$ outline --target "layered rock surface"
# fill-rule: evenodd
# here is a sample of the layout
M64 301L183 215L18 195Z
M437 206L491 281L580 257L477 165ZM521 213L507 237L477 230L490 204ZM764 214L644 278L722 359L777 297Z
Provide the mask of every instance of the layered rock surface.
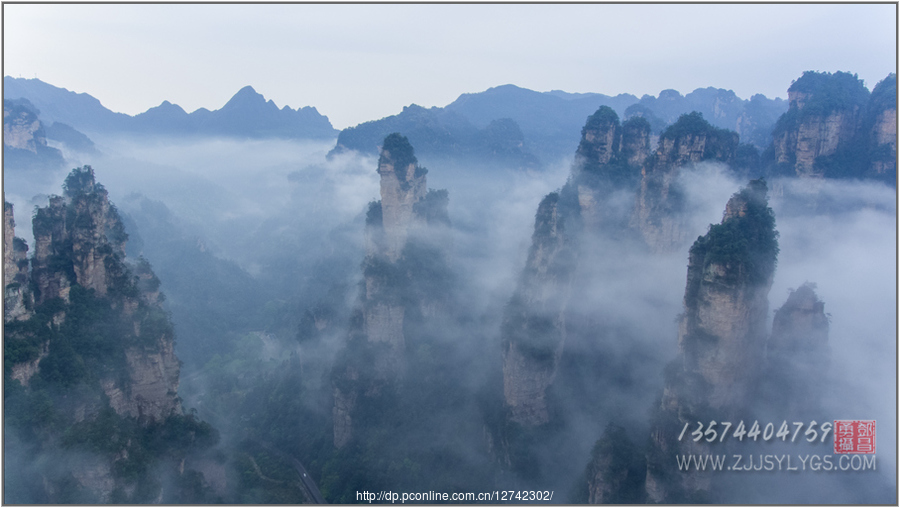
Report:
M842 72L820 73L808 71L788 89L789 109L778 121L773 132L772 158L777 168L775 173L806 178L874 178L893 184L896 177L896 75L892 74L877 84L871 95L857 75Z

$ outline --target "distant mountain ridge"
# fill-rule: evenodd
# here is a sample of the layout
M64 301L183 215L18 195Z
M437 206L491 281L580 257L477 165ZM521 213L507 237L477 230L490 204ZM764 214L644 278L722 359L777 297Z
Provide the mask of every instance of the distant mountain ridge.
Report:
M211 111L203 107L189 114L183 108L168 101L135 116L112 112L101 104L99 100L85 93L77 93L53 86L36 79L13 78L4 76L4 99L27 98L41 113L41 119L46 123L59 122L69 125L82 132L95 133L112 133L119 132L162 135L226 136L247 138L332 139L337 133L326 116L320 114L315 107L307 106L295 110L286 105L280 109L271 100L267 100L250 86L243 87L220 109Z
M562 91L538 92L509 84L491 88L482 92L462 94L452 103L442 108L434 107L427 109L414 105L406 107L399 114L361 124L341 131L334 154L349 149L373 155L386 135L396 131L407 136L423 156L450 156L462 153L478 153L469 138L476 132L501 119L512 122L521 133L521 153L547 163L570 154L577 148L580 130L587 118L603 105L609 107L625 120L638 115L647 119L654 135L660 134L665 127L675 122L680 115L699 110L713 126L738 132L744 141L762 150L771 143L770 134L776 121L789 107L783 99L770 99L758 94L747 100L739 99L733 91L709 87L696 90L684 96L674 90L664 90L656 97L645 95L639 99L630 93L611 96L595 93L570 93Z

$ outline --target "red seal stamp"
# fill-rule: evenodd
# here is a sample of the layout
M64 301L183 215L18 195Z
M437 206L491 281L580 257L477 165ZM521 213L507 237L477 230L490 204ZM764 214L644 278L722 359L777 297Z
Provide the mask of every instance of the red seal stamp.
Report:
M875 454L875 420L834 420L834 453L839 454Z

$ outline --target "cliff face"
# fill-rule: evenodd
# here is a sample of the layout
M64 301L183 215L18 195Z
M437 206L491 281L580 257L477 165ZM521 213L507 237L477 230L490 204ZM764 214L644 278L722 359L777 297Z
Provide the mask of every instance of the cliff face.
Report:
M351 320L350 337L332 372L334 405L333 410L335 447L341 448L353 438L355 413L362 399L379 396L385 387L403 379L407 368L408 337L415 337L410 331L423 325L425 319L440 314L447 287L422 289L438 282L432 279L447 269L442 263L444 238L433 228L447 223L447 191L427 191L426 169L418 165L412 147L406 138L395 133L385 138L378 166L381 184L381 201L370 204L366 221L366 258L363 264L363 280L359 304Z
M74 270L70 270L67 266L60 271L58 261L64 260L67 252L66 243L68 236L66 229L66 202L64 198L59 196L51 196L47 207L37 209L33 218L33 229L35 241L35 253L32 262L32 272L36 285L36 303L41 304L56 298L60 298L67 302L71 283L74 278Z
M28 264L27 255L28 247L25 241L20 238L15 237L15 223L13 206L9 203L4 204L4 263L3 267L4 273L4 320L26 320L31 318L33 303L28 286Z
M94 182L92 170L88 167L85 171L74 172L66 181L67 186L63 196L52 196L47 207L38 209L33 220L35 240L35 254L33 265L36 280L39 304L58 297L68 302L69 287L76 283L87 289L92 289L100 296L105 296L110 287L121 285L125 276L124 257L124 246L127 235L115 209L109 203L106 190Z
M824 177L824 168L816 167L816 159L821 156L829 156L835 154L840 146L844 146L852 140L856 133L856 126L859 120L860 109L856 107L851 109L823 115L812 115L799 122L795 129L783 133L775 139L776 162L792 165L798 177ZM802 100L795 100L791 104L803 104Z
M179 362L174 353L174 344L170 337L161 336L151 351L140 348L129 348L125 351L128 377L124 383L108 378L101 381L104 392L109 399L109 404L117 414L136 418L141 421L162 421L167 417L181 412L181 405L177 398L177 390L179 382Z
M674 466L671 458L674 453L702 453L707 444L678 440L676 436L685 423L705 419L708 412L720 419L733 418L750 407L764 368L768 293L772 283L778 247L773 213L767 204L767 188L764 181L757 180L730 199L721 224L711 226L709 233L696 241L690 251L683 313L678 332L679 356L667 369L666 384L653 431L646 483L648 497L651 502L679 502L702 499L709 489L709 475L685 473L667 474Z
M683 116L661 134L657 150L642 168L639 192L631 224L642 236L651 249L657 252L671 252L687 243L687 232L684 225L684 192L677 186L677 178L682 167L705 161L733 162L738 145L737 133L713 127L705 121L698 112Z
M896 75L892 74L877 84L872 94L856 76L845 72L819 73L809 71L792 84L788 91L790 105L788 111L779 119L774 128L771 155L775 174L812 178L875 178L894 185L896 172Z

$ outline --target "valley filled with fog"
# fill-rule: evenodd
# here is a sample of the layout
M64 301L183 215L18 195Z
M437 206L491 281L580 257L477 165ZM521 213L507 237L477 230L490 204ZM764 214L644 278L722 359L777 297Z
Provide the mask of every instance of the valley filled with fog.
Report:
M144 258L160 281L161 306L174 328L174 354L181 361L176 392L186 413L214 428L217 438L181 458L181 468L197 473L189 489L164 459L146 459L140 477L164 478L149 486L106 465L109 483L57 471L40 473L61 485L45 492L35 483L13 491L21 502L148 502L296 503L313 501L311 490L299 481L291 461L300 461L328 502L354 503L354 492L388 490L399 492L525 490L554 491L553 503L605 502L650 502L647 467L664 410L723 419L746 409L762 422L856 419L878 421L877 471L719 474L711 487L691 489L661 475L665 502L784 503L896 503L896 253L897 209L895 172L846 176L836 164L813 176L776 165L766 146L738 145L738 134L672 113L666 122L660 110L627 116L602 105L564 150L524 128L511 134L485 122L459 131L475 140L493 136L494 144L483 145L462 136L420 151L414 135L399 132L416 156L401 162L396 153L357 149L345 144L369 136L361 126L340 138L298 139L212 135L142 135L83 128L96 150L89 154L50 138L46 145L60 150L65 163L55 168L4 167L4 193L15 212L15 234L36 252L31 216L51 204L73 167L90 166L125 228L125 264ZM818 407L791 415L760 397L737 410L727 405L699 410L669 372L690 361L688 325L691 245L729 218L725 204L762 176L777 232L777 263L761 300L766 308L761 340L767 340L775 315L795 289L811 282L827 316L827 360L816 388ZM12 430L5 464L28 463L27 472L44 471L52 461L104 460L111 453L65 444L42 446ZM401 254L390 251L391 218L385 180L388 166L399 174L400 203L413 213ZM646 124L644 159L625 162L627 126ZM679 165L664 150L707 135L701 156ZM666 191L645 200L675 211L641 222L635 208L661 184ZM657 249L646 232L675 216L671 242ZM536 397L535 409L519 413L512 392ZM46 380L49 392L60 416L67 392ZM600 445L613 427L625 430L613 452ZM787 453L833 453L828 447L798 446ZM694 130L686 134L653 126L646 118ZM731 453L773 453L750 445L723 449ZM609 146L598 142L601 122L616 138ZM90 497L113 484L122 497ZM735 282L736 307L748 297ZM742 316L727 325L737 329L753 317ZM405 203L406 195L421 185L421 196ZM650 174L665 170L665 178L647 183ZM526 352L518 365L513 360L516 346ZM777 112L788 108L783 102L766 106ZM73 498L53 497L72 488ZM717 270L704 264L703 278ZM725 147L711 156L714 141Z

